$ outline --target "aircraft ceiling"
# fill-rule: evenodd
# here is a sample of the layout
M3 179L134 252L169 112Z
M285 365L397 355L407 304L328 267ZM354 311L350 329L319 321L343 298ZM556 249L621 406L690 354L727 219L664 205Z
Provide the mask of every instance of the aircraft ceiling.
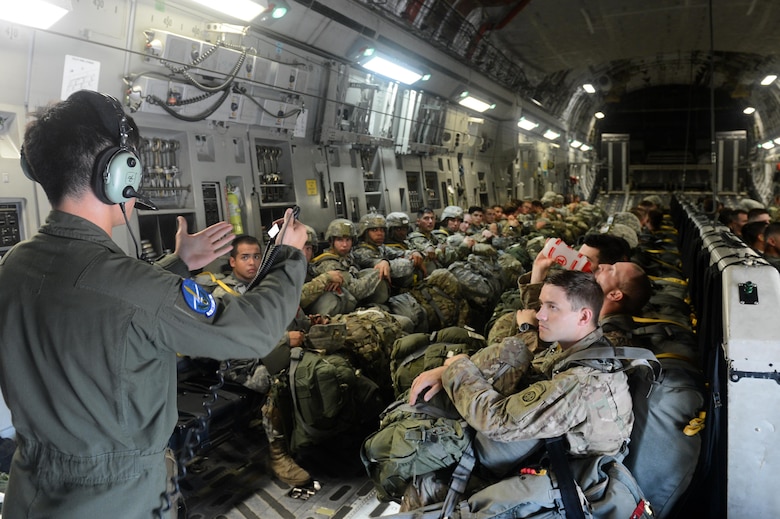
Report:
M485 76L493 86L495 99L530 107L532 99L539 102L544 112L585 132L596 110L619 112L622 105L630 113L678 111L664 104L663 99L687 94L678 85L688 85L689 105L703 111L710 98L710 28L712 24L713 85L717 92L716 111L725 110L739 113L748 104L757 108L763 128L780 129L780 115L777 82L769 88L758 85L765 75L780 71L777 52L780 47L780 33L772 22L780 17L780 2L773 0L642 0L457 0L450 3L434 0L302 0L292 8L303 7L348 26L362 38L372 39L427 60L432 67L441 62L430 51L445 54L472 72L460 72L460 79L473 78L473 70ZM341 50L311 31L306 34L309 44L332 48L336 54L344 54L349 45L343 42ZM438 93L435 83L424 87L444 96L452 96L452 81ZM583 83L592 83L597 91L589 96L581 89ZM497 110L493 117L511 119L516 113ZM392 33L395 29L414 37L403 42ZM358 5L367 9L369 16L364 15ZM738 123L722 122L727 127Z

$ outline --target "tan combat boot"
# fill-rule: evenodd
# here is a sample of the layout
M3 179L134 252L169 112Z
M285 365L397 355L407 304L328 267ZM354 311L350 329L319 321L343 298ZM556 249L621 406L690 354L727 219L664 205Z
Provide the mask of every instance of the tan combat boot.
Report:
M275 476L289 485L295 487L305 486L311 482L311 477L309 473L297 464L287 451L285 446L283 440L277 440L269 443L270 459L270 467Z

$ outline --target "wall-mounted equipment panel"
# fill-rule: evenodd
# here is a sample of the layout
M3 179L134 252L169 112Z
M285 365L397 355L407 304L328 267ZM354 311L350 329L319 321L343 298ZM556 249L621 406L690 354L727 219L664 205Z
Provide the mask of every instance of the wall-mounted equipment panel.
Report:
M6 253L10 248L25 238L23 224L24 199L0 198L0 257Z

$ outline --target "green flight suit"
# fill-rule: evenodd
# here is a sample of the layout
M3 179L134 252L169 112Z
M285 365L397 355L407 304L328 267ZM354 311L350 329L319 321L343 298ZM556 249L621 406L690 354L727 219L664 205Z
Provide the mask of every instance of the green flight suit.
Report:
M166 258L171 271L127 256L102 229L82 218L54 210L38 234L9 251L0 262L0 387L11 411L18 445L11 466L9 484L3 505L3 517L78 519L104 517L149 519L160 506L167 481L164 453L176 422L177 354L219 359L263 357L273 348L294 316L307 265L302 252L284 245L262 284L240 297L226 296L217 304L191 280L185 264L175 256Z

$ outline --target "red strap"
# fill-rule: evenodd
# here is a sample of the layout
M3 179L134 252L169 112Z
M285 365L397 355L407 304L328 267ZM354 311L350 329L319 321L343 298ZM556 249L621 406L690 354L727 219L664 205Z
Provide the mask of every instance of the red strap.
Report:
M640 519L644 514L646 505L646 501L643 499L641 499L632 513L629 519Z

